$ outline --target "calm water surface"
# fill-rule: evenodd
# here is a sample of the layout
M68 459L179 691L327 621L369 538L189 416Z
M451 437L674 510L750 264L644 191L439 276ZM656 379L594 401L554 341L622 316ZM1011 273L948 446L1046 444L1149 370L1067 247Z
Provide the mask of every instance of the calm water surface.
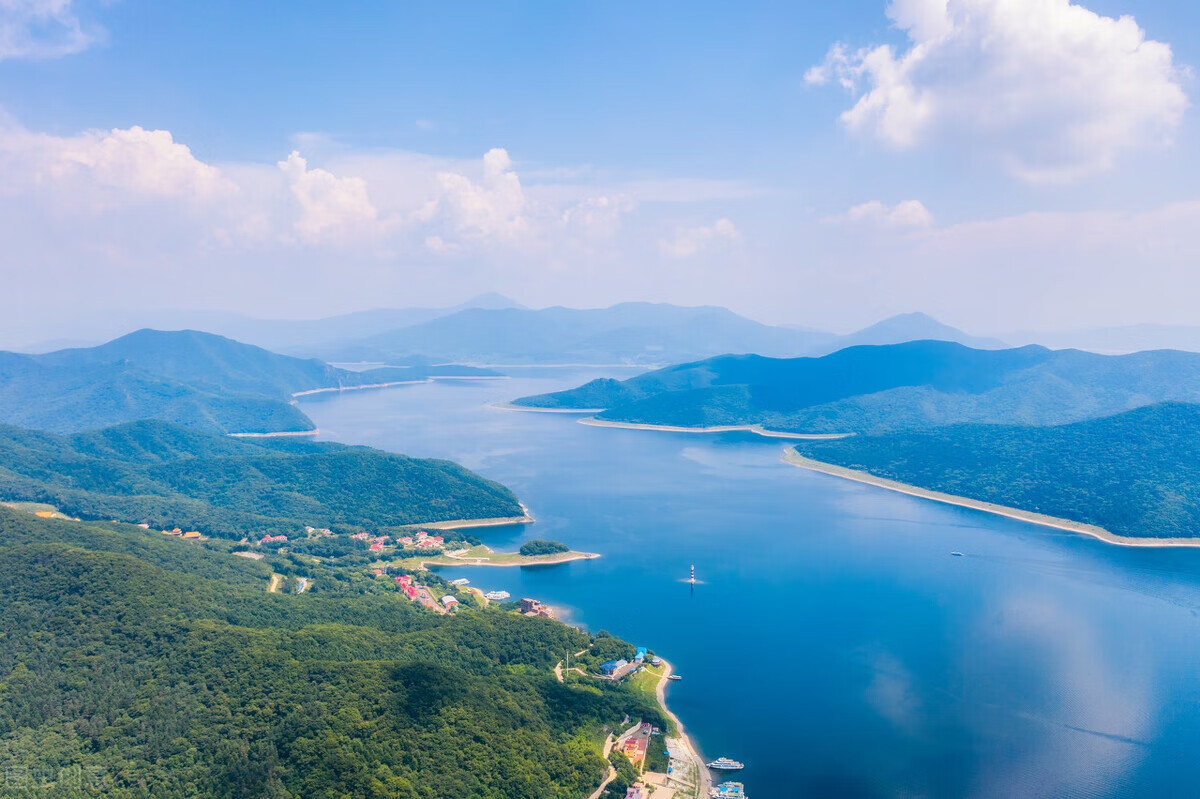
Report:
M578 384L600 373L525 369L510 380L446 382L311 398L302 405L328 439L367 444L416 456L450 458L513 488L538 519L537 524L475 533L492 547L511 548L530 538L550 538L605 557L556 567L446 569L447 578L468 577L478 587L539 598L564 610L568 622L606 630L668 656L685 679L670 686L669 699L707 757L728 756L748 763L741 776L751 797L1200 797L1200 550L1132 549L804 471L778 462L784 443L743 434L695 435L580 426L574 416L512 412L488 404ZM693 562L702 585L691 587L684 581Z

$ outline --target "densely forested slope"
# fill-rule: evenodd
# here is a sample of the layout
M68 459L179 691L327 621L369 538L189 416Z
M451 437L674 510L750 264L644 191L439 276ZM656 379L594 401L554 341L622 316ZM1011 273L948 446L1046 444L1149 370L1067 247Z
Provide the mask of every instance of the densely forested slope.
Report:
M116 797L419 797L441 799L587 796L607 768L588 741L601 726L615 727L627 713L657 720L657 712L617 685L598 684L584 688L556 683L550 668L564 653L588 647L589 636L559 623L493 611L465 610L449 617L420 611L394 594L338 595L271 595L245 578L259 565L128 529L93 530L85 523L46 521L0 509L0 759L34 776L79 767L89 792L55 791L55 795L104 795ZM209 558L233 562L226 577Z
M265 533L294 533L301 526L366 529L443 520L516 516L524 513L510 490L449 461L410 458L365 447L299 441L237 440L151 419L102 430L63 436L0 424L0 500L51 503L70 515L93 519L115 519L163 528L178 527L220 537L234 538Z
M795 449L807 457L929 489L1095 525L1119 535L1135 537L1195 537L1200 535L1200 405L1163 403L1104 418L1057 426L956 425L929 431L852 437L828 442L802 442Z
M432 371L429 367L383 368L354 373L319 361L287 357L219 336L201 332L141 330L97 347L30 355L0 352L0 421L59 432L75 432L145 418L156 418L216 432L269 432L309 430L312 422L289 402L293 393L315 389L369 385L425 378ZM468 370L482 377L496 374L485 370Z
M532 407L605 407L599 418L617 421L688 426L761 424L771 429L813 433L865 432L927 427L964 422L1051 424L1094 418L1165 400L1200 401L1200 354L1164 350L1113 357L1071 350L1053 351L1034 346L1004 350L976 350L950 342L924 341L893 345L852 347L821 358L774 359L755 356L725 356L663 369L623 381L594 381L574 390L520 399L514 404Z

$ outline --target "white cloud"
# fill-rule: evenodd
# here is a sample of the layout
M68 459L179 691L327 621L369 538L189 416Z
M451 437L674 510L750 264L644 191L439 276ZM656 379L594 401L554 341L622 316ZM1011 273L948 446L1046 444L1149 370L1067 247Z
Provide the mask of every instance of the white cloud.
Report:
M720 218L710 226L682 227L676 228L673 238L660 240L659 245L661 253L673 258L685 258L693 256L713 244L723 242L735 242L741 239L741 234L732 221L727 218Z
M1127 148L1169 144L1189 103L1180 83L1186 71L1175 64L1170 45L1149 39L1131 16L1110 19L1066 0L893 0L886 13L908 35L909 47L899 54L888 44L850 52L843 44L832 47L823 63L809 70L805 80L816 85L836 80L858 97L854 105L840 116L844 125L853 133L868 134L895 148L907 148L938 140L960 139L994 153L1012 174L1029 181L1067 181L1111 167L1118 153Z
M121 194L135 198L173 198L204 201L235 192L237 187L220 173L220 169L196 159L187 146L174 141L170 132L159 130L149 131L137 126L109 131L89 131L73 137L59 137L32 133L13 124L0 127L0 168L10 191L24 189L31 185L70 184L89 196L74 199L91 199L97 207L106 207ZM102 198L93 194L96 189L109 190Z
M99 31L85 30L74 10L72 0L0 0L0 60L26 58L31 59L52 58L80 52L94 42L99 35Z
M277 164L287 179L290 190L300 209L300 215L293 225L295 230L306 243L341 241L364 234L369 236L379 232L379 213L368 196L366 180L358 177L338 177L326 170L318 168L308 169L307 161L295 150L286 159Z
M843 214L826 218L827 222L857 224L868 224L881 227L899 229L924 228L931 226L933 222L933 216L921 202L915 199L900 202L893 205L888 205L876 200L853 206Z
M495 238L510 242L516 241L529 232L525 194L507 151L501 148L493 148L484 155L482 177L477 181L459 172L442 172L437 175L440 193L427 213L430 217L441 215L458 234L467 238Z

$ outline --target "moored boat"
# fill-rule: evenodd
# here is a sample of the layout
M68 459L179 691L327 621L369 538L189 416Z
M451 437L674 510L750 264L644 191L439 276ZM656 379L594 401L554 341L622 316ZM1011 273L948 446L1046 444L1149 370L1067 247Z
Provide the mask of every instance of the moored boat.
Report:
M739 770L744 768L744 764L740 762L724 757L722 757L707 763L707 767L714 770L729 771Z

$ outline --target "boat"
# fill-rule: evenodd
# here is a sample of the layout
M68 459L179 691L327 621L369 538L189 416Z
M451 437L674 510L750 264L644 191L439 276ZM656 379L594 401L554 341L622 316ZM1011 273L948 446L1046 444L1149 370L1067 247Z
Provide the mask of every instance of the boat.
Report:
M962 552L954 551L950 553L950 555L958 557L963 557L964 555Z
M744 789L744 785L739 782L726 782L711 789L709 796L715 799L747 799Z
M682 679L681 675L673 674L667 677L668 680L675 681L681 680Z
M721 757L706 764L709 769L724 771L734 771L743 769L745 764L725 757Z

